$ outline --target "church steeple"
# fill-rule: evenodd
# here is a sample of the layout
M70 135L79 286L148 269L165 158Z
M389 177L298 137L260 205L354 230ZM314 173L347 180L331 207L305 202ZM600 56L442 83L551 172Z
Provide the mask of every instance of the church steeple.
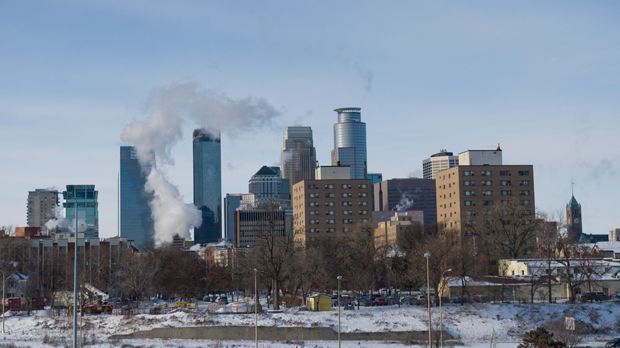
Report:
M567 228L567 234L570 239L574 242L578 242L580 238L582 233L581 206L578 202L574 196L574 183L572 183L572 192L570 200L566 206Z

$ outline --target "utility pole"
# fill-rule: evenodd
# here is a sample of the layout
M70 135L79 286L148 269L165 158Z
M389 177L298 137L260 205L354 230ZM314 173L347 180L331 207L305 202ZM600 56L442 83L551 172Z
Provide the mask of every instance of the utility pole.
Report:
M431 311L430 288L430 282L429 263L429 259L431 255L430 251L428 251L424 253L424 257L426 258L426 266L427 280L426 295L427 299L428 319L428 348L432 348L432 322Z

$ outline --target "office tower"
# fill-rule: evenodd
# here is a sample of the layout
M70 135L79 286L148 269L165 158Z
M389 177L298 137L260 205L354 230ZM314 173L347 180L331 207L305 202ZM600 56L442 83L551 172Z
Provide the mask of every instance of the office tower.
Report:
M459 153L458 160L458 164L462 166L479 165L503 165L502 151L498 143L497 149L493 150L469 150Z
M196 129L193 133L193 168L194 202L195 206L201 211L202 217L202 223L200 227L194 229L194 242L202 244L216 242L221 238L222 231L221 220L222 211L221 206L221 142L219 134L213 134L208 132L204 129Z
M297 247L303 249L312 243L323 237L334 237L362 231L361 226L371 224L370 198L371 190L370 179L330 179L318 180L306 180L299 182L293 186L293 227L294 239ZM372 243L372 237L369 235L369 243Z
M413 178L398 178L383 181L374 185L374 189L375 211L422 211L424 218L424 224L429 226L436 223L436 194L435 181L431 179Z
M455 156L452 152L449 152L444 149L443 148L440 152L432 155L428 158L423 161L423 179L434 179L437 172L450 168L457 166L459 163L459 156Z
M301 180L308 179L314 179L314 169L316 165L316 154L313 142L312 129L309 127L296 126L292 127L287 127L284 131L284 140L281 154L282 172L282 177L289 181L290 187Z
M257 207L245 206L237 209L235 213L236 221L236 227L235 246L239 248L248 247L254 247L259 240L269 241L269 238L263 238L274 236L279 237L290 236L290 226L292 226L292 211L282 206L266 207Z
M371 182L371 187L373 188L372 193L371 201L372 205L372 210L375 211L375 207L374 190L374 185L383 181L382 177L382 173L369 173L368 172L367 177Z
M235 212L241 205L242 198L243 194L231 194L227 193L224 199L224 223L225 229L224 234L224 238L226 241L235 244L236 225Z
M290 206L290 185L287 179L283 179L279 167L273 167L263 166L249 179L249 193L253 194L257 204L274 203L281 204L286 206Z
M567 235L571 241L575 242L579 242L580 238L582 234L582 225L581 206L572 194L571 198L566 206L567 228Z
M120 146L120 155L119 202L120 237L132 240L135 247L142 250L153 246L154 228L154 224L149 203L152 195L145 192L146 177L151 169L147 167L143 168L138 160L135 148L132 146Z
M331 153L332 165L337 166L347 166L351 167L351 177L354 179L365 179L367 176L367 156L366 133L366 124L361 121L361 108L353 107L348 108L342 108L334 110L338 115L338 122L334 124L334 148Z
M523 206L531 216L523 216L534 222L535 215L534 178L532 165L474 165L466 166L460 165L440 172L436 177L437 199L437 218L439 223L443 223L448 228L456 231L463 235L475 235L479 219L484 219L494 206L501 204L509 206Z
M43 228L47 222L55 217L55 212L59 203L58 194L58 190L37 189L34 191L29 191L28 195L27 212L27 223L28 227L36 227Z
M620 240L620 227L613 227L609 232L608 241L611 242L619 242Z
M96 239L99 237L98 214L98 191L95 190L95 185L67 185L63 195L64 201L63 206L65 209L65 216L67 220L73 221L72 226L76 225L75 224L76 213L75 208L77 204L77 219L79 232L83 232L86 239Z

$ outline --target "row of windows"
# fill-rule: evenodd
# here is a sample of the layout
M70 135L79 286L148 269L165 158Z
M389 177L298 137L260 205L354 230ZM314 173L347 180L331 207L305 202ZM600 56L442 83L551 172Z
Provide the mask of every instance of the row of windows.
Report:
M500 195L503 196L512 196L512 190L500 190ZM483 196L492 196L493 194L493 190L485 190L481 192L482 197ZM530 191L528 190L520 190L519 193L520 196L528 196L530 195ZM467 196L476 196L476 192L474 191L464 191L464 195Z
M344 189L352 189L354 185L350 184L341 184L341 188ZM334 189L336 185L332 184L324 184L323 187L325 189ZM313 184L308 184L308 189L319 189L319 184ZM359 189L366 189L368 188L368 184L358 184L355 186Z
M476 205L474 201L468 200L466 200L463 202L464 206L474 206ZM494 201L488 200L486 200L482 202L483 207L484 206L489 206L494 204ZM530 201L528 200L521 200L520 199L519 204L524 206L529 205ZM509 201L503 200L500 202L505 205L507 205Z
M483 170L479 172L481 176L492 176L492 171L490 170ZM530 174L529 170L520 170L517 172L519 176L529 176ZM499 173L500 176L511 176L511 171L507 170L500 170ZM463 176L475 176L475 172L470 170L465 170L467 171L463 171Z
M310 212L309 210L309 215L313 216L320 215L320 212L317 210L311 210ZM351 210L343 210L342 213L344 215L353 215L353 211ZM360 215L368 215L370 211L366 210L359 210L358 213ZM327 210L326 212L325 210L325 215L334 215L336 211L332 210Z
M500 180L500 186L512 186L512 181L510 180ZM483 186L491 186L493 185L493 181L491 180L481 180L480 183ZM470 180L465 180L463 183L464 186L476 186L474 181ZM520 180L519 182L519 186L529 186L530 181L528 180ZM444 184L444 188L445 190L445 186Z

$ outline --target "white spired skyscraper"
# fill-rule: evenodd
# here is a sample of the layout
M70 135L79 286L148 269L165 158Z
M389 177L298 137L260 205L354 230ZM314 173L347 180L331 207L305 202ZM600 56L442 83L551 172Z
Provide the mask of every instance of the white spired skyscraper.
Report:
M311 127L299 126L285 128L281 157L282 169L282 177L288 180L291 186L300 181L310 179L314 179L314 175L316 163L316 152L313 143L313 136Z
M366 179L367 175L367 159L366 136L366 124L361 121L361 108L355 107L334 109L338 114L338 121L334 126L334 148L332 151L332 165L337 166L350 166L351 179Z

